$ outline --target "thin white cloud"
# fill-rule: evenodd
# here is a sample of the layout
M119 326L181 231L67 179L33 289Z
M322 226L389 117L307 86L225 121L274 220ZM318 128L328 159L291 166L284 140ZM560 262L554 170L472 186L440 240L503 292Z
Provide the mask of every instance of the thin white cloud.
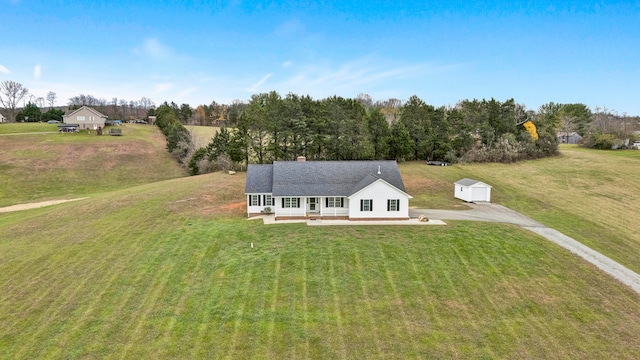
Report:
M339 93L357 93L363 91L363 85L367 85L367 88L372 89L379 87L388 87L407 79L426 78L440 74L450 72L459 68L460 64L446 65L435 65L427 63L407 64L402 64L392 61L368 57L337 65L323 64L310 64L303 66L298 66L299 71L276 86L280 88L295 92L332 94Z
M6 67L0 64L0 73L7 74L11 73L10 72Z
M33 76L35 80L39 80L40 79L42 70L41 71L41 66L39 64L34 66L33 75Z
M159 83L155 85L155 91L158 92L164 92L172 88L174 84L170 83Z
M268 80L273 74L274 73L269 73L267 74L257 82L252 85L247 91L252 92L256 92L260 86Z
M193 87L186 89L182 91L178 94L180 98L181 97L185 97L196 91L197 89L196 87Z
M290 60L286 61L282 64L283 69L284 68L285 68L289 67L293 65L293 62Z
M134 49L134 53L140 55L147 56L156 59L164 59L169 57L173 55L173 51L172 48L164 44L156 38L149 38L144 41L139 47Z
M304 31L304 26L298 19L294 19L283 23L277 26L274 31L276 35L281 36L290 36L303 33Z

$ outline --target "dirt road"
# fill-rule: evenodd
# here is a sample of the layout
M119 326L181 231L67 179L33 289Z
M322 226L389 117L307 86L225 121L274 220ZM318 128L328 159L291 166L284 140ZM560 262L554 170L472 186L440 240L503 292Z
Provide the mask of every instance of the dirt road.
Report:
M59 204L67 202L81 200L87 198L85 197L81 198L61 200L55 200L32 203L21 204L5 207L0 208L0 213L3 213L30 209L39 208L47 206Z

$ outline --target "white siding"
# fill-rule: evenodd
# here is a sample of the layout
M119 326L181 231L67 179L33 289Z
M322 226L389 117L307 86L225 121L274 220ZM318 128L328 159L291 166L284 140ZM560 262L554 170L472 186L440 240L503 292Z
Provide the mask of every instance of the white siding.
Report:
M272 212L274 211L274 206L269 205L265 205L265 196L268 195L272 195L269 193L260 193L258 194L246 194L247 198L246 197L247 203L247 214L255 214L260 213L265 210L263 209L266 207L270 207ZM257 195L259 199L259 205L252 205L251 202L251 196L253 195Z
M457 184L455 184L455 192L454 196L467 202L472 202L472 192L470 187Z
M326 197L322 197L321 200L320 215L324 217L329 216L329 217L336 216L349 216L349 199L343 196L343 207L326 207Z
M276 218L279 217L302 217L306 216L306 198L302 197L299 197L300 201L299 202L299 207L293 208L283 208L282 205L283 197L275 197L275 205L271 208L274 209Z
M349 215L351 219L366 218L409 218L408 204L409 198L406 194L391 186L385 182L378 180L364 189L353 195L349 199ZM399 211L387 211L387 199L400 199L400 204ZM373 200L373 207L372 211L360 211L360 200L367 199Z

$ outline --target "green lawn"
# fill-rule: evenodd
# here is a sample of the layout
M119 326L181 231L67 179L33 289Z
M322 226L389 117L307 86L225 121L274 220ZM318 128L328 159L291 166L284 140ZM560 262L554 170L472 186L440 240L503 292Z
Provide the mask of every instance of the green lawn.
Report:
M564 250L526 231L506 225L459 222L446 227L308 227L296 224L267 226L241 218L243 176L214 174L151 184L95 196L91 199L51 207L0 215L0 343L0 358L374 358L635 358L640 350L640 303L637 295Z
M57 124L39 123L0 123L0 135L5 134L31 133L40 132L58 132Z
M493 185L493 199L497 202L524 213L548 226L556 229L640 273L640 181L640 150L608 151L582 149L575 146L563 146L561 156L555 158L524 162L510 165L494 164L478 164L461 166L461 170L473 177Z
M0 214L0 358L255 358L260 359L335 358L588 358L635 359L640 351L640 296L565 250L516 226L456 221L444 227L393 226L309 227L299 224L266 226L243 218L245 173L187 177L164 150L164 140L155 126L126 126L121 137L69 134L0 136L0 206L28 201L86 196L91 198L34 210ZM638 271L637 202L640 152L601 152L565 147L561 157L508 165L482 164L435 167L409 162L399 166L414 207L465 209L464 203L453 199L453 181L467 176L493 184L493 200L518 210L585 243Z

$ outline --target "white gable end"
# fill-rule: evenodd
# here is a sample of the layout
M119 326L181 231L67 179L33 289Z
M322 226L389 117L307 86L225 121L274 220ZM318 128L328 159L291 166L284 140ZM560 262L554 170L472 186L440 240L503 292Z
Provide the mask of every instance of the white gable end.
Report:
M349 218L354 219L387 218L392 219L396 218L401 219L409 218L409 213L408 202L411 196L400 190L392 186L383 180L378 180L349 197Z

